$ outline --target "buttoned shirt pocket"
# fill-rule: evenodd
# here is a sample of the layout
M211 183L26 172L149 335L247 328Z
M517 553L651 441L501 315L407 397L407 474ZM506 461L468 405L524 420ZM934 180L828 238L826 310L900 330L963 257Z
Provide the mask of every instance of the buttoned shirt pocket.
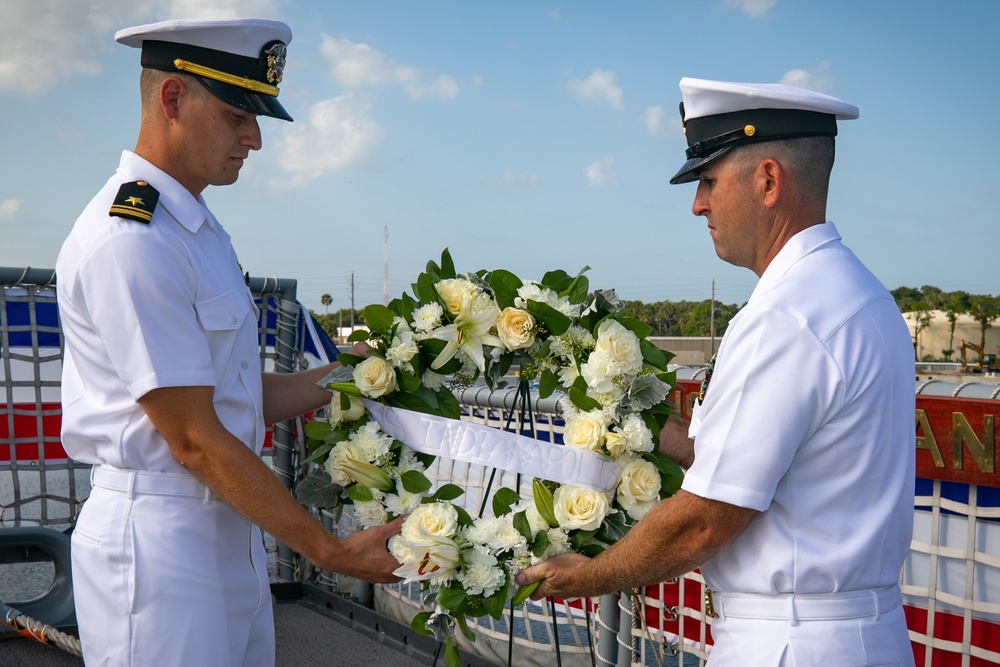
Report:
M196 302L195 307L199 322L203 330L210 349L216 380L217 388L225 384L227 377L240 372L241 363L254 355L256 350L256 322L248 321L252 311L243 290L235 289L209 299Z

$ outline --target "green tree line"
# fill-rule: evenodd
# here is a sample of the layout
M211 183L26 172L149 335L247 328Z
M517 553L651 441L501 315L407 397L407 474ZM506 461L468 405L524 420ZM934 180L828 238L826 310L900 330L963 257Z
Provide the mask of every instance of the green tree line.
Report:
M925 285L919 288L911 287L899 287L891 292L901 312L912 313L915 326L914 337L931 324L934 310L943 311L950 325L948 349L942 350L942 357L949 361L955 353L954 333L959 316L968 315L978 323L980 328L979 348L984 350L986 333L1000 317L1000 296L973 294L963 291L946 292L934 286Z

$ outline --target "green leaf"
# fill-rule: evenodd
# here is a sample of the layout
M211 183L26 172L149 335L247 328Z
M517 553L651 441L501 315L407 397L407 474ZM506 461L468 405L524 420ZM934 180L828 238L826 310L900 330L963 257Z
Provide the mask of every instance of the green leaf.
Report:
M418 377L409 373L400 371L396 373L399 390L406 392L413 392L418 390L421 386L421 379Z
M543 327L553 335L560 335L566 332L572 324L572 320L567 316L549 305L544 303L531 300L527 300L527 309Z
M301 505L329 508L337 506L341 501L342 487L334 483L331 476L326 470L320 468L313 471L296 486L295 495Z
M310 453L308 457L303 460L302 463L323 462L328 454L336 445L332 443L323 443L317 447Z
M358 329L350 333L347 339L348 342L352 342L364 341L368 340L371 336L371 332L367 330L362 329Z
M400 478L404 489L409 493L418 494L427 491L431 488L432 484L424 474L418 470L410 470L401 474Z
M387 403L394 407L399 407L413 411L431 414L437 414L437 398L431 390L423 386L415 392L409 392L397 391L387 397Z
M445 484L438 489L432 496L433 499L439 501L449 501L459 497L465 493L465 490L459 486L454 484Z
M381 334L387 333L391 330L396 314L387 307L380 304L372 304L364 307L364 312L365 320L369 328L374 332Z
M581 547L578 551L582 554L591 558L595 557L604 551L605 551L605 547L599 544L593 543Z
M610 544L618 541L623 538L628 531L628 527L626 524L626 514L620 511L609 514L602 523L600 539Z
M333 429L330 423L325 421L318 421L314 420L305 424L304 431L307 438L318 440L323 440L328 433Z
M456 272L453 260L447 247L442 251L441 260L441 268L440 266L441 277L447 279L452 279L456 277Z
M592 540L598 530L593 530L585 531L579 530L574 532L570 537L570 545L574 551L580 551L581 548Z
M541 279L540 284L552 290L558 294L569 288L573 280L568 273L560 269L546 272Z
M489 276L489 283L493 290L496 303L501 310L507 307L513 307L518 289L523 286L523 282L514 274L505 270L499 269L491 272Z
M532 554L537 557L541 557L541 556L549 546L550 542L547 532L539 532L535 542L531 549Z
M513 527L526 539L529 544L533 542L534 536L531 531L530 524L526 517L526 512L522 510L514 515L513 522Z
M553 394L558 385L558 379L557 375L547 368L540 373L538 392L539 390L539 398L543 399Z
M553 493L539 480L535 477L532 481L532 489L536 507L540 515L553 529L559 525L554 515L553 502Z
M584 266L574 279L568 288L559 295L568 297L571 303L575 304L583 302L587 296L589 291L589 280L583 274L591 268L588 266Z
M455 619L463 635L470 641L474 642L476 638L475 634L471 631L463 614L456 614ZM457 647L456 652L457 654Z
M461 526L472 526L474 522L472 518L464 508L458 505L452 505L456 510L458 517L458 524Z
M348 353L342 353L337 356L337 361L341 363L344 367L351 366L355 366L364 361L364 358L360 356ZM365 339L367 339L366 335Z
M416 297L422 302L429 303L438 302L439 298L436 290L434 286L436 282L428 273L421 273L418 278L417 283L413 286Z
M461 667L461 659L458 647L454 642L453 638L449 637L446 643L443 659L445 667Z
M455 612L462 613L466 604L468 596L464 589L457 581L453 581L450 585L441 588L437 596L437 600L439 604L450 611Z
M356 502L363 502L372 501L374 497L370 489L359 484L355 484L348 487L345 492L347 496Z
M666 370L668 363L667 357L664 352L649 341L645 339L640 339L640 351L641 349L644 364L658 370Z
M589 412L593 410L601 409L602 405L596 400L588 396L585 391L582 391L575 385L568 391L570 399L574 406L582 411Z
M504 585L490 596L483 599L483 606L487 613L495 619L499 620L502 616L506 606L506 602L509 591L510 583L510 578L509 573L505 572L505 580Z
M520 495L508 487L501 487L496 491L492 500L492 505L494 516L499 517L508 514L511 510L513 505L520 501Z
M537 589L541 583L541 579L519 588L514 597L511 604L517 606L525 602Z
M614 318L627 329L635 334L640 341L647 338L652 331L652 327L649 325L637 319L620 315L619 317Z
M451 390L446 387L443 387L435 393L438 401L438 415L446 418L458 420L462 414L462 410L461 405Z
M432 614L432 611L425 611L415 614L410 624L411 629L415 632L421 635L428 636L432 635L432 632L425 627Z
M674 461L656 449L650 452L644 452L641 457L651 462L656 466L661 478L661 498L671 496L678 492L683 481L684 473L682 468Z

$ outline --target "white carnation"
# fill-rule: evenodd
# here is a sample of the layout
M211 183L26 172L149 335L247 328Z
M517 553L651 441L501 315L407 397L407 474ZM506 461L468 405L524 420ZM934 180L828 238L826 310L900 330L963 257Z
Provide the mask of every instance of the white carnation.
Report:
M394 516L401 516L410 513L420 506L422 498L422 494L414 494L404 490L397 494L386 494L384 499L385 505L385 509Z
M433 391L437 391L443 387L447 376L439 374L428 368L423 373L421 379L422 385Z
M393 442L392 437L380 431L379 423L373 421L369 421L349 436L349 441L356 446L352 451L360 454L362 458L352 457L356 460L367 463L375 463L387 454Z
M503 571L498 565L497 559L484 547L477 547L462 552L463 565L456 577L463 586L466 592L471 595L490 596L504 584L506 579Z
M386 351L386 359L396 368L401 368L408 371L412 371L411 359L418 354L419 350L416 341L412 340L402 341L395 343L399 339L394 339L395 344Z
M642 356L638 338L616 320L608 319L599 325L595 347L587 361L581 367L581 374L587 382L588 386L598 392L611 392L615 387L615 381L636 375L642 368Z
M367 528L384 525L388 519L386 510L381 503L374 501L355 501L353 507L353 513L356 520L363 528Z
M434 302L417 307L413 312L413 326L416 331L427 333L442 325L443 309L438 302Z
M533 282L527 282L518 289L518 295L515 299L515 306L522 309L527 307L527 301L530 300L546 304L570 318L577 318L580 314L580 306L571 304L568 297L561 297L553 290Z

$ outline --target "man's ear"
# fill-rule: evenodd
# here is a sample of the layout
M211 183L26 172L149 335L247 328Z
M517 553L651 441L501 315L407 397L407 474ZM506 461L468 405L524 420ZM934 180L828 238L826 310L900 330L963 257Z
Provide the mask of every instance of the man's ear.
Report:
M761 189L761 201L763 205L769 208L773 208L779 201L782 193L782 189L784 185L784 167L780 162L773 158L767 158L758 165L757 175L758 179L757 183Z
M176 120L181 98L186 92L184 83L179 77L169 76L162 81L160 89L160 103L165 117L171 120Z

